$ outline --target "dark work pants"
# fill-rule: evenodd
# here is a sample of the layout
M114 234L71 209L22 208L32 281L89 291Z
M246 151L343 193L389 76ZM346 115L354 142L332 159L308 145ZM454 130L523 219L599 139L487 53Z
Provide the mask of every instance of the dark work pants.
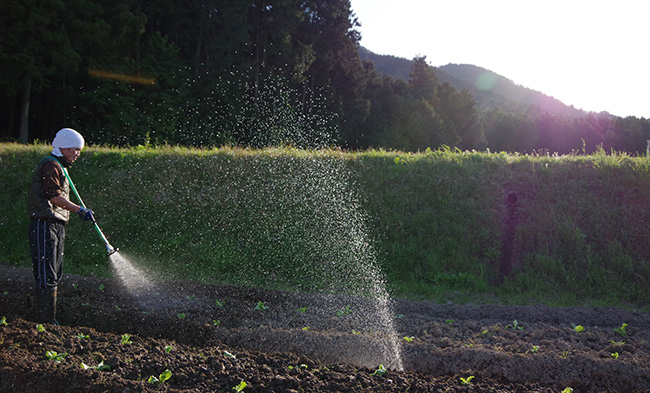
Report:
M65 228L64 224L54 221L48 221L40 219L31 219L29 227L29 238L32 257L33 273L37 288L41 289L48 288L56 288L62 276L64 245L65 237Z

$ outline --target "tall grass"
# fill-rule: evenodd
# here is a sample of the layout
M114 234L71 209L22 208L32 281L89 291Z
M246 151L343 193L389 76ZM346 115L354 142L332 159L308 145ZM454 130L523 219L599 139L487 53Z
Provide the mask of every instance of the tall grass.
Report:
M85 202L93 209L108 239L157 277L255 285L276 285L305 290L342 290L338 284L354 285L361 277L345 279L347 272L338 272L339 283L325 282L332 276L321 271L329 259L354 259L360 256L345 253L352 223L361 220L368 237L364 239L396 296L439 301L497 301L513 304L539 303L649 306L650 244L650 159L600 151L592 156L531 156L438 150L414 154L373 150L352 153L333 150L310 151L282 148L258 150L226 148L206 150L167 147L126 149L87 147L70 173ZM26 196L37 161L49 152L49 147L2 144L0 148L0 195L5 210L0 219L0 263L30 266L27 238ZM89 225L73 218L67 229L65 271L70 273L112 275L99 238ZM512 269L502 283L498 277L507 225L514 225ZM518 197L509 222L506 196L514 191ZM344 207L359 204L361 212Z

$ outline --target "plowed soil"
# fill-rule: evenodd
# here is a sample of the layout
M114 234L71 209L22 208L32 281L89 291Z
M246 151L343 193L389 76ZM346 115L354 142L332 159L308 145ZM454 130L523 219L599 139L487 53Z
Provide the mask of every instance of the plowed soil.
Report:
M545 306L459 305L393 300L393 315L403 368L402 372L381 353L386 336L355 325L355 316L367 312L360 299L318 294L299 294L185 282L157 283L155 296L145 298L128 291L118 280L67 276L60 287L58 319L61 325L45 324L39 330L32 310L30 269L0 265L0 318L5 317L7 324L0 326L0 392L234 392L292 392L560 392L569 387L575 392L650 392L650 317L647 312L635 312L612 308L561 308ZM383 376L376 372L383 363L390 364ZM58 359L47 359L48 350L60 355Z

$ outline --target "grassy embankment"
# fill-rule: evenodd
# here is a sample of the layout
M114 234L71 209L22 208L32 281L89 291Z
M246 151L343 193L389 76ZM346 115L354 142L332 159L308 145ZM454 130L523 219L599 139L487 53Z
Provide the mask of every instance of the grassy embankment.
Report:
M154 277L173 279L193 279L306 290L350 290L373 271L359 266L379 266L393 295L439 301L501 301L512 304L543 303L562 305L650 305L650 271L650 158L614 154L554 157L436 151L417 154L375 151L348 153L336 151L311 152L288 149L246 150L241 149L195 150L177 148L125 149L86 147L80 159L69 172L84 200L95 212L101 228L119 252ZM0 192L4 211L0 223L0 263L29 266L25 206L32 173L39 159L49 153L50 147L1 144L0 149ZM89 224L73 218L67 230L65 272L82 274L113 275L98 236ZM510 227L511 271L502 284L497 285ZM506 200L511 191L517 194L517 202L509 205Z

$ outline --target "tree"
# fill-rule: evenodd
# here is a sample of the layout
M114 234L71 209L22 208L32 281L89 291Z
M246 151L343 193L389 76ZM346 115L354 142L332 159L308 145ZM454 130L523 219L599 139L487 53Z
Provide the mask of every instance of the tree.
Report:
M458 136L459 140L457 144L460 149L481 149L487 146L482 125L479 120L473 96L465 89L459 91L452 87L449 83L445 82L438 88L438 100L440 103L441 112L450 123L455 132Z
M413 59L411 72L409 76L409 84L411 88L411 95L417 99L423 99L435 108L439 108L438 91L438 80L433 67L426 63L426 56L420 56Z
M3 65L3 71L0 75L0 87L11 97L22 93L19 141L26 144L29 139L29 127L30 103L32 91L39 91L49 86L54 76L65 78L66 73L73 73L82 59L72 46L68 31L71 11L63 0L27 0L19 1L3 0L0 4L0 43L0 61Z
M303 3L305 18L296 33L296 38L313 48L315 59L307 71L303 91L303 108L306 113L312 113L316 111L338 114L338 125L345 143L349 147L358 147L360 138L359 128L368 115L370 106L368 99L364 97L367 80L369 75L363 65L358 54L360 35L356 28L360 25L352 12L349 0L310 0ZM320 100L318 94L325 99Z

